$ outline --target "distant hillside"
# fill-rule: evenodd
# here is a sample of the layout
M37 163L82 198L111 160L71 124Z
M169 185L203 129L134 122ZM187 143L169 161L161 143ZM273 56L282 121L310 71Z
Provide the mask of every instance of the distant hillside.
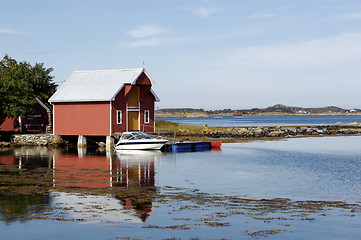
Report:
M285 113L310 113L314 114L327 113L347 113L349 110L334 106L321 107L315 108L306 108L300 107L288 106L280 104L276 104L276 105L265 108L258 108L248 109L241 110L241 112L245 112L266 113L276 112Z
M172 108L155 110L158 117L208 117L220 115L236 115L240 114L244 115L253 114L291 114L334 114L361 113L361 109L344 109L339 107L333 106L310 108L299 107L282 105L283 104L278 104L264 108L240 109L233 109L213 110L207 111L203 109L183 108Z

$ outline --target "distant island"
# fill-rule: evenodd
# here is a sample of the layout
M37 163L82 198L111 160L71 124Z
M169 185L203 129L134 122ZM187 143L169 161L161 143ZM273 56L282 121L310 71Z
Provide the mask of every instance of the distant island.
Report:
M339 107L333 106L310 108L288 106L280 104L278 104L265 108L239 109L210 110L187 108L174 108L160 109L156 110L156 117L185 117L189 118L210 117L226 117L248 115L288 115L297 114L328 115L361 115L361 109L344 109Z

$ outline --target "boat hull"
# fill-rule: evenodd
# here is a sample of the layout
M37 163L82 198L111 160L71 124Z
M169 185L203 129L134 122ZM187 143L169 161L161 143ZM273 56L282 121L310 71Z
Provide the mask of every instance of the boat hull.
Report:
M154 142L132 142L120 143L115 146L115 149L118 150L158 150L162 148L163 146L167 141L158 141Z
M220 141L215 141L217 142L212 142L210 143L212 148L220 148L222 144L222 142Z

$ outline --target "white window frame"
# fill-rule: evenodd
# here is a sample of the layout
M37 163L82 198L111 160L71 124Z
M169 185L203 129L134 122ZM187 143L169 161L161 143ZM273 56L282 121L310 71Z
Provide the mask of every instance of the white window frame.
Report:
M144 110L144 122L145 124L149 124L150 122L150 111L148 110Z
M120 124L118 125L122 124L122 110L117 110L116 113L116 120L117 124Z

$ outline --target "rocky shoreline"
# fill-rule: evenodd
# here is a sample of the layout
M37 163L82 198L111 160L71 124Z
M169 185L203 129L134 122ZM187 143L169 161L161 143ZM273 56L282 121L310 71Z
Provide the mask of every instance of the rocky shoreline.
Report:
M251 127L240 127L218 128L210 128L206 127L199 132L196 132L179 128L175 136L183 138L192 137L194 140L207 138L214 139L235 139L278 138L297 137L320 136L333 136L356 135L361 135L361 122L348 123L350 124L338 123L330 125L306 126L273 126ZM66 142L61 137L50 134L14 134L10 142L0 142L0 147L23 146L47 146L56 147L62 145Z
M0 142L0 147L21 146L53 146L55 147L63 144L64 140L59 136L54 135L50 134L14 134L12 137L11 142Z
M263 138L286 137L316 136L326 136L349 135L361 135L361 122L356 122L354 123L345 124L343 123L338 123L330 125L306 126L274 126L252 127L239 127L219 128L215 129L211 128L207 128L203 129L201 133L196 133L185 130L180 129L180 132L176 134L179 136L205 137L212 138L230 138L234 139L243 138Z

